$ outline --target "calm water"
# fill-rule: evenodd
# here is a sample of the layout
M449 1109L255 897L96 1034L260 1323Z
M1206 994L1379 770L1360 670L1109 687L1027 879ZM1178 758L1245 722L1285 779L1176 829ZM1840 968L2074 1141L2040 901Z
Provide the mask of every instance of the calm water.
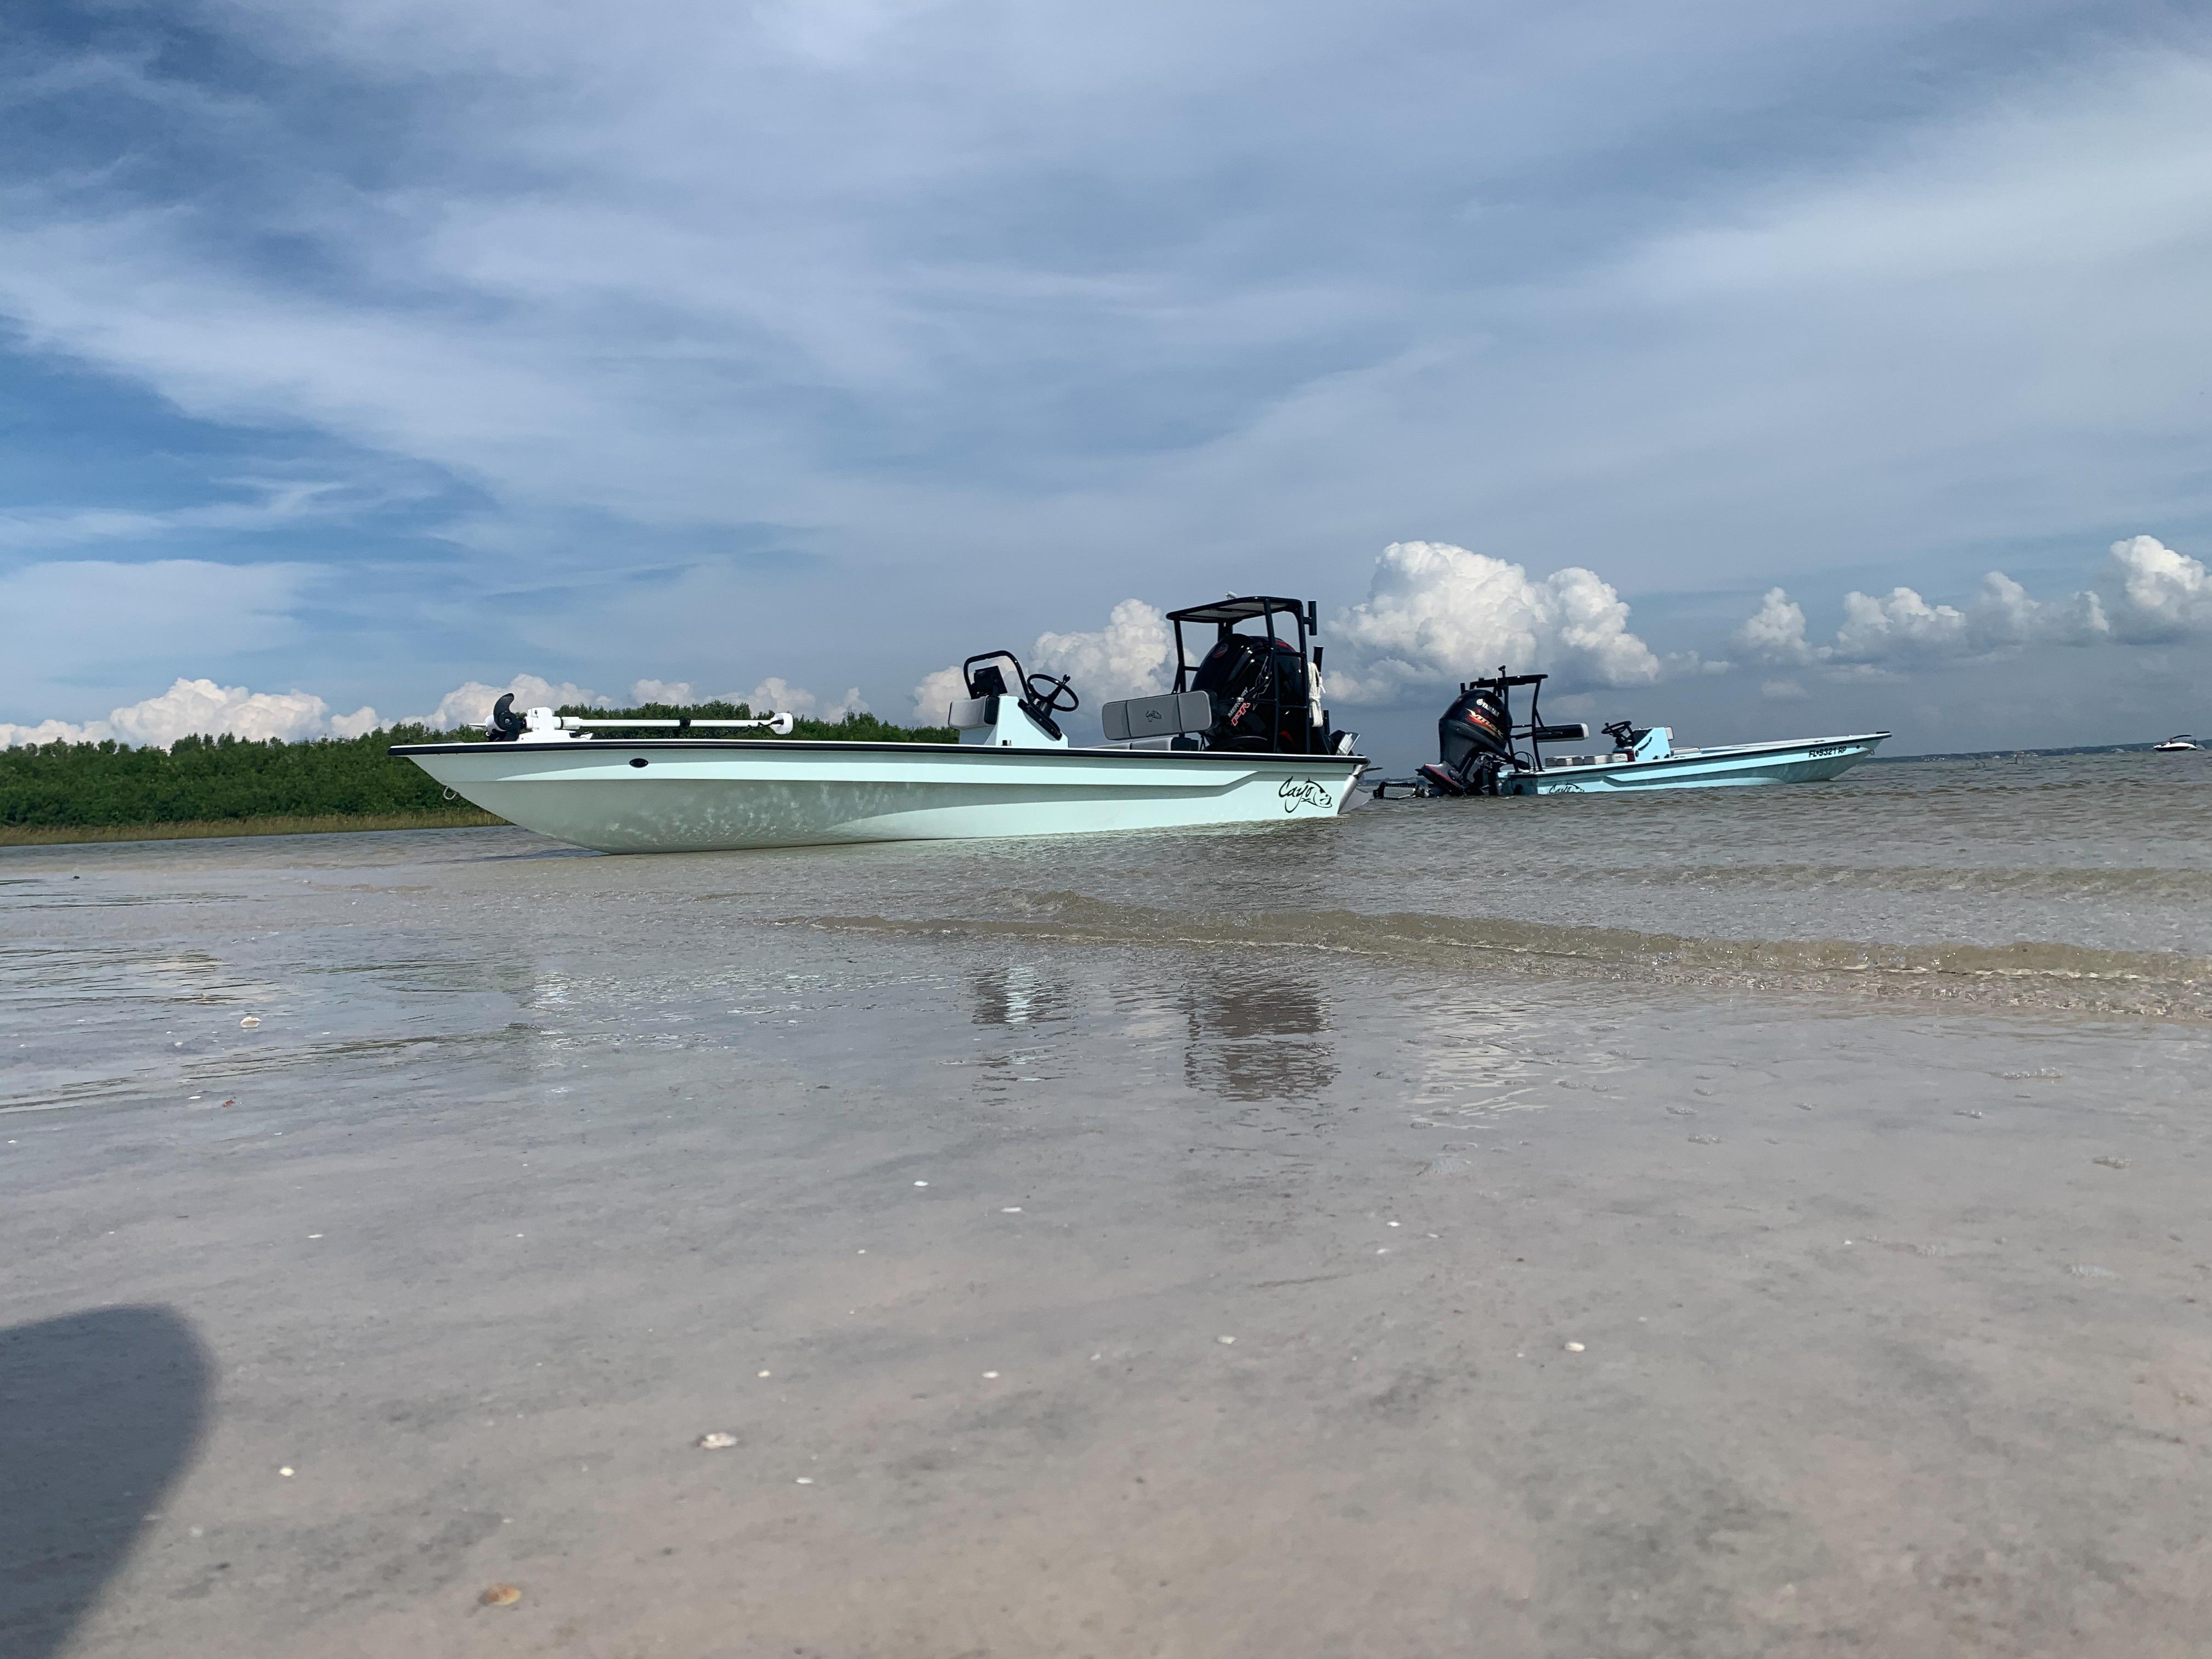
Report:
M649 1016L673 1027L729 1019L724 989L766 985L779 963L830 959L894 976L1051 943L1150 952L1226 951L1316 984L1380 966L1453 984L1553 979L1773 990L1827 998L1902 997L2016 1010L2201 1018L2212 1006L2212 768L2203 756L2118 756L1870 765L1828 785L1605 798L1382 803L1316 827L618 859L581 854L515 830L116 845L0 852L0 1007L12 1024L7 1102L28 1106L131 1089L192 1060L202 1036L147 1024L163 1007L283 1006L289 1018L262 1045L419 1035L492 1028L550 1014L586 1024Z

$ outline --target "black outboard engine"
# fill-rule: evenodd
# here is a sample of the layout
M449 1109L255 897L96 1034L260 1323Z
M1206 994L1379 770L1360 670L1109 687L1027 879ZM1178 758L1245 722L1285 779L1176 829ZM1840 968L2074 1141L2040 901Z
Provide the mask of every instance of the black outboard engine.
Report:
M1191 681L1191 689L1209 694L1215 720L1206 733L1207 748L1298 753L1308 748L1305 730L1312 719L1305 662L1297 648L1281 640L1232 633L1222 636L1200 662ZM1277 730L1267 730L1271 714Z
M1496 793L1496 774L1511 764L1511 723L1504 696L1497 688L1484 681L1463 684L1460 696L1438 721L1440 763L1419 767L1419 775L1444 794Z

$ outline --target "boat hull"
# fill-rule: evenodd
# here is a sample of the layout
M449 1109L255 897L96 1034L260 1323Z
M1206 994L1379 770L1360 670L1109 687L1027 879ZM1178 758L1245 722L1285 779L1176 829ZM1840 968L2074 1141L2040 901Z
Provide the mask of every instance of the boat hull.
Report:
M1553 766L1539 772L1515 772L1500 778L1500 793L1519 794L1571 794L1663 789L1723 787L1821 781L1835 777L1869 756L1888 733L1882 732L1780 743L1743 745L1677 753L1665 759L1583 766Z
M404 745L393 748L462 798L516 824L576 845L609 853L708 851L857 842L1039 836L1237 823L1282 823L1337 816L1365 761L1360 757L1097 749L1025 750L966 744L810 743L802 741L673 739Z

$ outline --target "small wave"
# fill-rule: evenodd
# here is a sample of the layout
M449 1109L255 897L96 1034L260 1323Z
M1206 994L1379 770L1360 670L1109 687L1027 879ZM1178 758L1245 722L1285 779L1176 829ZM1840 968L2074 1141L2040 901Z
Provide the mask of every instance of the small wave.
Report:
M1781 989L1823 988L2091 1012L2198 1018L2212 1017L2212 960L2171 953L2112 951L2056 943L1887 945L1838 939L1770 940L1709 938L1508 920L1337 911L1184 913L1117 903L1067 892L1015 898L996 916L949 918L864 916L791 918L784 924L893 934L1024 937L1077 943L1210 950L1266 947L1380 958L1415 965L1462 967L1477 962L1532 972Z
M1796 892L1823 889L1870 887L1887 892L2077 901L2090 899L2212 900L2212 870L2012 865L1971 866L1777 863L1584 867L1583 878L1617 885L1658 888L1684 887Z

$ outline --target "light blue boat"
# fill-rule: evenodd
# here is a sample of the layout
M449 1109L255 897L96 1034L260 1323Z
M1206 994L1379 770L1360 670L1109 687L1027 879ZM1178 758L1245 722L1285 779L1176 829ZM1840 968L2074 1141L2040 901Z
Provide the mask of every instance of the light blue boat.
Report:
M1603 728L1614 744L1612 752L1546 756L1544 744L1585 741L1592 735L1586 723L1544 725L1537 702L1545 675L1510 675L1502 668L1497 677L1463 683L1458 697L1439 720L1440 761L1420 768L1415 778L1384 781L1373 786L1375 796L1547 795L1657 789L1723 787L1832 779L1874 752L1889 732L1697 748L1676 748L1670 727L1636 728L1626 720ZM1529 687L1528 720L1516 724L1511 708L1511 692L1522 686Z
M1588 793L1644 789L1728 787L1821 781L1835 777L1869 755L1889 735L1888 732L1700 748L1673 748L1671 729L1662 726L1644 731L1633 752L1542 757L1537 769L1512 769L1499 779L1499 793L1516 794Z

